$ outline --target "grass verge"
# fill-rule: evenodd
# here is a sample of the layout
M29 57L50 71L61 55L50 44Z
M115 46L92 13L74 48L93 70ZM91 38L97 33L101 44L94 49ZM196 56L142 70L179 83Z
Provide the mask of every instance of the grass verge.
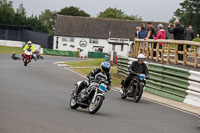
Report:
M9 54L13 53L13 51L17 54L22 54L23 53L23 49L18 47L10 47L4 46L0 46L0 53L11 53Z
M75 62L63 63L66 64L72 67L99 67L101 63L101 62L106 61L102 58L94 58L90 61L86 60L88 61L81 61Z
M100 63L104 61L104 59L94 59L90 61L82 61L76 62L64 63L73 67L99 67ZM111 67L111 71L110 72L112 76L112 87L118 87L122 86L120 85L122 80L126 78L122 76L117 73L117 68L115 67ZM95 68L73 68L73 70L82 75L86 76Z

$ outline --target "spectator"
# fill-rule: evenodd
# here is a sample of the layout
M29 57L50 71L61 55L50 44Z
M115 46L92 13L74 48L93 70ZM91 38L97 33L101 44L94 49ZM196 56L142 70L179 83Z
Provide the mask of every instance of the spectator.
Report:
M169 24L168 29L169 33L173 34L174 39L177 40L185 40L184 31L184 27L180 25L180 24L179 20L175 20L174 23L174 25ZM183 45L182 44L178 44L178 51L183 51ZM183 59L183 54L178 54L178 59L182 61Z
M145 39L147 37L148 31L144 28L146 27L141 27L141 31L140 31L138 36L140 40L141 39ZM143 46L143 41L142 43L142 48ZM144 44L146 45L146 43ZM146 47L147 46L145 46L145 47Z
M137 40L139 38L138 35L141 30L141 27L137 26L136 28L135 37Z
M163 30L163 25L161 24L158 25L158 31L157 36L156 38L153 34L153 38L156 39L166 39L166 33L164 29ZM159 43L159 49L163 49L162 48L163 43ZM161 56L161 52L159 52L160 54L160 58ZM165 44L164 43L164 45L165 45Z
M189 26L185 31L185 40L192 41L194 38L194 32L191 25L189 25ZM191 51L191 46L189 45L186 46L187 50L187 51Z
M156 31L151 22L149 22L147 23L148 29L148 33L146 39L145 37L145 41L147 39L153 39L153 35L156 36ZM156 51L153 51L153 55L155 58L156 54ZM154 49L156 49L156 43L154 43L153 46Z

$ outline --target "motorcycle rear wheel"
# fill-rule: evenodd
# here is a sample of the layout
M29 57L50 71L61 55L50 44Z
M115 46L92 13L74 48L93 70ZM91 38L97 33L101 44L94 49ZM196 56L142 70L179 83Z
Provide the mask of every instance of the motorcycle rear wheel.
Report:
M103 99L105 99L101 96L96 96L96 98L95 103L90 103L89 107L88 108L89 113L92 114L96 113L100 108L103 102Z

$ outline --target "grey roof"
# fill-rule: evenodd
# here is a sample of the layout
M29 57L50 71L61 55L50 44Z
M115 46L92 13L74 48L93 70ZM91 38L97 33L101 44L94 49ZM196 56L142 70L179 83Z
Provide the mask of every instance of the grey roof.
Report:
M140 25L141 21L124 20L112 19L105 19L97 18L83 17L71 16L57 15L57 17L55 27L55 31L54 35L57 36L62 36L81 37L89 38L108 39L109 37L109 32L111 32L111 38L126 38L132 40L134 36L136 27ZM160 24L161 22L152 22L155 27L156 28L158 24ZM162 24L163 24L165 29L167 29L167 23L163 23L163 21Z

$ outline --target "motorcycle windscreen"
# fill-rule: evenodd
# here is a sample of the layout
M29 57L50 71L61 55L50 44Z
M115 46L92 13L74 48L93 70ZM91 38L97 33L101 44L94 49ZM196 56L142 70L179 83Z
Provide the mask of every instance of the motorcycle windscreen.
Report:
M107 90L107 86L104 84L102 84L98 87L105 92Z

